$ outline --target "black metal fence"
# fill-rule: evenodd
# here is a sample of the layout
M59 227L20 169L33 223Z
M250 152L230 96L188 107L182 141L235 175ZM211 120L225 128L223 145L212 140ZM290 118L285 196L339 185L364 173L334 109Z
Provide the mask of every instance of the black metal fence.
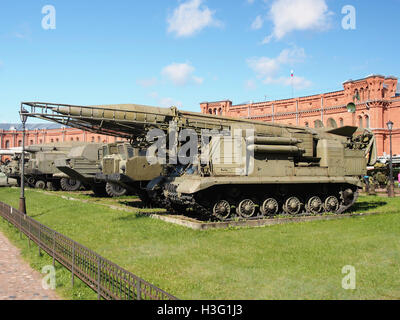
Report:
M103 298L109 300L177 300L175 297L127 271L80 244L57 232L49 228L8 205L0 201L0 216L12 224L31 241L35 242L38 246L39 252L44 251L53 258L53 266L56 260L72 273L72 286L74 283L74 277L76 276L98 293L98 299Z

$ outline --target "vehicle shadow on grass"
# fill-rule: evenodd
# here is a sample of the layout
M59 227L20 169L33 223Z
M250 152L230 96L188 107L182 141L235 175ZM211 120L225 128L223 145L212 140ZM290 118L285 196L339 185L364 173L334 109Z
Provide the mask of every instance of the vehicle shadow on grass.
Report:
M389 203L384 201L372 202L364 201L360 201L353 205L353 206L351 209L352 212L357 212L366 211L378 208L384 206L388 204Z
M146 209L146 207L142 201L130 201L122 200L117 202L121 205L122 205L130 207L142 209Z

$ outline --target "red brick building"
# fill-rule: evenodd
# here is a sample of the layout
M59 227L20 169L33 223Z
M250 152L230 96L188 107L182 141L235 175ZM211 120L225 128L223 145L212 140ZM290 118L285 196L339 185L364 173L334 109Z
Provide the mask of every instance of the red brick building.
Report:
M379 75L372 75L363 79L357 80L349 80L343 83L343 90L298 98L237 105L232 105L232 101L205 102L200 104L202 113L214 114L287 124L312 127L326 127L357 126L372 129L376 136L379 155L389 154L389 133L386 123L390 120L394 123L393 136L393 154L400 154L400 96L397 77L386 77ZM355 113L349 112L347 108L349 103L353 103L357 106Z
M115 142L118 138L114 137L96 134L77 129L64 127L50 124L27 124L27 128L26 132L25 141L26 147L33 144L52 143L71 141L84 142L107 143ZM7 149L22 146L22 130L21 125L9 124L0 124L0 149Z

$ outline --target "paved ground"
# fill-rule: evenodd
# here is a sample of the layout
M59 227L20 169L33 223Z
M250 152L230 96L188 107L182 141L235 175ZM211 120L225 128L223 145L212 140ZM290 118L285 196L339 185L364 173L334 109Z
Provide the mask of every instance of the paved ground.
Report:
M42 281L43 275L31 269L30 267L21 257L18 249L10 243L8 239L0 232L0 300L56 300L61 299L51 290L46 290L42 288Z

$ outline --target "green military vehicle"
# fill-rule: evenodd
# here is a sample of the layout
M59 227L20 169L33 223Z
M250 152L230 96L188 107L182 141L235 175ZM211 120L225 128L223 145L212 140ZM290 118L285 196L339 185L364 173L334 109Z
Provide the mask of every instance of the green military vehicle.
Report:
M195 148L202 156L191 156L189 163L180 159L178 163L165 164L165 174L149 183L147 190L155 201L184 214L196 213L207 219L229 220L238 218L247 219L270 217L280 214L296 215L303 214L320 214L324 212L342 213L354 204L358 196L358 189L363 186L359 179L365 175L367 165L374 165L377 157L375 137L370 130L362 130L355 127L345 127L334 129L316 129L284 125L191 112L181 111L173 107L169 109L138 105L75 106L45 103L24 103L25 107L31 108L27 115L91 130L130 139L134 145L152 147L154 141L147 139L150 132L157 131L161 135L158 141L163 139L162 135L169 136L172 122L178 134L188 135L184 130L188 130L196 135ZM186 141L182 140L177 145L178 152L186 150ZM166 159L173 158L174 154L167 150Z
M3 172L7 177L9 179L14 179L17 181L17 185L20 185L21 179L20 165L21 161L21 154L19 153L15 153L11 158L11 160L7 161L7 163L3 165ZM29 155L25 155L25 165L29 160Z
M101 182L96 179L96 173L100 171L100 167L103 149L104 144L98 143L89 143L87 144L73 147L65 157L61 157L55 160L55 167L62 173L58 174L54 174L54 177L59 177L62 189L68 191L73 191L76 185L70 181L80 181L80 184L93 191L98 196L106 196L105 183Z
M369 185L373 184L375 188L379 188L383 189L387 187L390 181L390 170L389 163L390 159L386 156L387 157L379 157L377 163L372 167L368 167L367 175L369 178ZM393 175L394 181L397 181L398 176L400 172L400 156L396 156L392 158L393 168Z
M108 179L109 175L115 172L119 172L120 167L125 170L126 166L126 161L129 156L133 155L133 147L127 142L115 142L103 147L103 156L101 160L101 166L100 164L101 171L97 172L96 177L97 181L102 181L105 185L106 190L107 194L113 197L118 197L130 194L130 190L129 190L124 186L116 183L110 179Z
M146 190L145 189L148 183L153 179L161 175L162 171L162 165L158 164L149 164L146 158L146 148L133 148L130 143L125 142L116 144L114 150L115 152L104 154L102 161L102 172L97 174L97 178L103 181L107 181L108 192L112 194L121 194L116 190L115 186L118 186L122 190L126 190L124 194L128 193L138 195L142 201L146 206L150 205Z
M54 164L56 160L65 156L75 146L83 145L83 143L68 142L66 143L46 144L26 146L25 150L29 154L28 158L25 162L25 179L29 187L41 189L57 190L60 188L65 191L79 190L82 186L82 185L79 181L65 177L56 176L61 173ZM13 162L12 169L12 175L20 176L20 162L19 157Z

